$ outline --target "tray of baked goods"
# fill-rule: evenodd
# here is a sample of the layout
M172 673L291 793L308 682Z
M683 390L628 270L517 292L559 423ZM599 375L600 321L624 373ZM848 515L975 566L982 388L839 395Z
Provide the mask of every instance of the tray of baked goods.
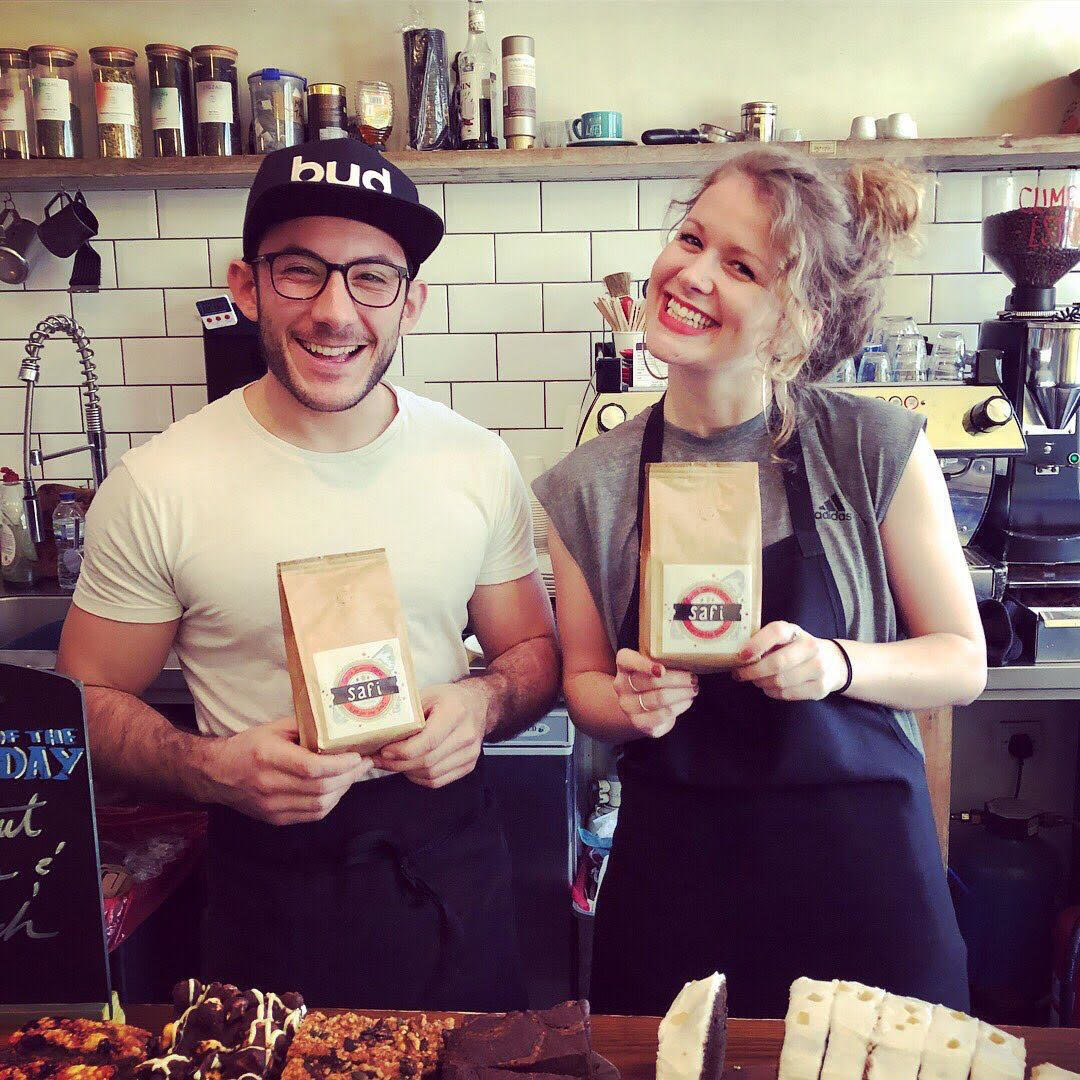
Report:
M0 1080L342 1080L351 1076L374 1080L417 1080L439 1073L444 1080L619 1080L618 1070L591 1048L588 1002L569 1001L549 1009L495 1014L367 1014L357 1011L308 1011L300 994L242 990L232 985L188 980L174 987L172 1017L157 1034L133 1024L99 1020L42 1018L20 1027L0 1050Z
M132 1006L133 1023L44 1017L24 1025L0 1043L0 1080L452 1080L722 1080L1080 1080L1080 1031L1065 1029L1001 1029L946 1006L897 995L853 981L798 979L791 986L786 1020L728 1020L726 979L718 973L686 984L664 1017L591 1016L588 1001L568 1001L549 1009L489 1014L308 1010L301 996L189 980L176 985L171 1008Z

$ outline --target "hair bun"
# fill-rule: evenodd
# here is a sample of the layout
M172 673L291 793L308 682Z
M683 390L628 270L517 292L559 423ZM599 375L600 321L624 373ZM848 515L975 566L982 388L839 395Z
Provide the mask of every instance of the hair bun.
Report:
M848 172L846 180L854 211L862 229L871 232L888 245L910 238L918 222L923 194L922 186L911 172L885 161L868 161L853 165Z

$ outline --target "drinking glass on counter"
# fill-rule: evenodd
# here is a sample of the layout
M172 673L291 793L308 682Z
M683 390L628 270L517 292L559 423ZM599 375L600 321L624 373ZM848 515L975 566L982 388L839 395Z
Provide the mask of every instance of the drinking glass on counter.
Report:
M925 340L921 334L904 333L897 339L892 363L896 382L914 382L927 381L927 356Z
M899 338L904 335L914 335L920 333L917 323L912 316L906 315L899 316L886 316L881 321L881 342L891 359L895 360Z
M930 380L935 381L956 382L963 381L966 346L963 334L958 331L944 330L939 332L934 342L930 372Z
M891 362L888 354L881 344L871 344L864 349L861 355L858 370L858 382L863 383L885 383L895 381Z
M827 381L832 383L841 384L855 384L858 380L858 374L856 362L854 358L848 357L834 368L828 377Z

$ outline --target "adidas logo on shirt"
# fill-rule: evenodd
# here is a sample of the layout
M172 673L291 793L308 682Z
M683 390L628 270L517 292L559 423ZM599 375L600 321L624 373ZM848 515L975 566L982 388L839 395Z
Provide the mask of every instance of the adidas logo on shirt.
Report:
M845 508L838 496L834 493L821 504L814 514L815 520L825 520L845 522L851 520L852 516Z

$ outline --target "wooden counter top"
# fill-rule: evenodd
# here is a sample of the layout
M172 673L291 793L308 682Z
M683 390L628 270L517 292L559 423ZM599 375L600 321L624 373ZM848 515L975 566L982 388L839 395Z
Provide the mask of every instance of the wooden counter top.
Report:
M594 1049L618 1067L625 1080L654 1080L658 1017L593 1016L592 1027ZM784 1031L782 1020L729 1020L727 1063L728 1080L775 1080L778 1059ZM1015 1027L1007 1029L1026 1039L1028 1067L1047 1062L1080 1072L1080 1029ZM165 1006L131 1006L126 1010L128 1022L158 1032L171 1017L171 1010ZM0 1039L5 1038L12 1026L0 1024ZM382 1010L365 1010L368 1015L383 1015Z

